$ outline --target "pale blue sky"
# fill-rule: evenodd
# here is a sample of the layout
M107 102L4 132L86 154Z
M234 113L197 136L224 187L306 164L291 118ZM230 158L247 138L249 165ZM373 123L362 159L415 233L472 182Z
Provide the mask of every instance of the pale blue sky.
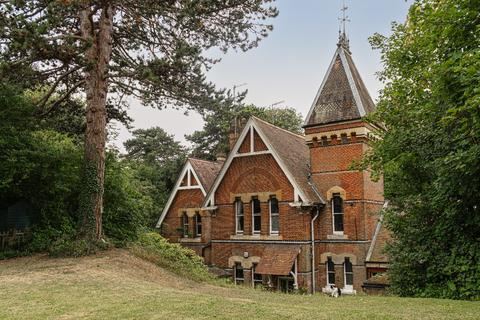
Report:
M342 0L277 0L276 4L280 12L279 16L273 20L274 30L268 37L260 43L259 47L247 52L229 52L208 74L208 78L219 87L231 88L234 84L247 83L248 94L245 101L261 106L269 105L282 100L286 102L278 107L287 105L295 108L305 116L308 111L334 53L338 37L339 18ZM412 0L347 0L348 12L351 21L346 25L354 61L374 101L382 86L374 74L382 68L379 53L371 49L367 38L377 32L383 34L390 34L391 21L403 22ZM182 111L170 110L158 110L142 106L136 102L132 102L130 112L134 120L134 128L147 128L158 125L175 136L177 140L185 141L184 135L202 128L202 119L196 114L191 112L189 116L184 116ZM115 144L123 150L122 143L132 135L125 129L121 128Z

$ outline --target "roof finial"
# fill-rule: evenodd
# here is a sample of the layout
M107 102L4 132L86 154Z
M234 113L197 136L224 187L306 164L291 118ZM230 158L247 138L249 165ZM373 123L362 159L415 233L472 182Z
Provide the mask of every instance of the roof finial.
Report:
M349 18L346 14L346 10L347 12L348 8L345 4L345 0L343 0L343 5L341 9L342 13L342 17L337 19L342 23L340 23L339 32L339 39L338 46L342 46L349 51L349 41L346 35L346 23L351 21L350 20Z

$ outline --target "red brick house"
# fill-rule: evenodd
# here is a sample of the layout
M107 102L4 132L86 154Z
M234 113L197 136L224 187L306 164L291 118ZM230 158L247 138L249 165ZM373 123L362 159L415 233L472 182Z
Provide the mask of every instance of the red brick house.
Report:
M250 118L238 135L231 135L231 150L225 161L211 162L189 158L184 168L157 225L165 237L195 250L209 265L225 270L235 282L254 285L261 284L286 291L296 288L328 292L333 284L343 289L343 293L356 293L368 277L385 270L388 262L382 254L384 239L379 213L384 203L382 181L372 183L368 171L353 170L351 163L360 159L367 149L373 126L363 121L363 117L374 110L375 106L353 62L346 37L341 37L338 47L305 121L305 135L298 135L274 126L255 117Z

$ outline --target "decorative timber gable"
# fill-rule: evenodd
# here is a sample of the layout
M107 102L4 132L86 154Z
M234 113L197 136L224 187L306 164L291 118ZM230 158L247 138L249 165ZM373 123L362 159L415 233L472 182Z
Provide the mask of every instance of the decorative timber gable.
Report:
M214 162L191 158L189 158L185 164L179 176L157 223L157 228L159 228L168 212L178 192L182 190L200 190L204 196L206 195L223 163L224 162Z
M319 195L315 193L309 181L309 163L308 148L305 144L304 137L272 125L255 117L251 117L243 129L239 137L227 158L211 189L206 196L203 206L205 209L215 207L215 193L230 166L235 158L269 154L273 157L293 187L294 191L294 202L309 205L316 203L324 203Z

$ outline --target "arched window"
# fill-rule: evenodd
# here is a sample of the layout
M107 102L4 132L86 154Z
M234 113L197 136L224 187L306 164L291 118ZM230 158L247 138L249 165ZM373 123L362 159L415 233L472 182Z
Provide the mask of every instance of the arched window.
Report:
M196 212L195 217L194 215L195 231L195 237L200 237L202 234L202 219L199 213L200 212Z
M236 225L236 233L239 234L243 234L244 230L244 215L243 202L240 200L242 199L236 199L235 204Z
M183 212L182 217L182 223L183 237L188 237L189 229L189 225L188 216L186 212Z
M261 230L261 209L260 202L257 198L253 198L251 203L252 207L252 233L255 234L260 234Z
M327 286L334 285L335 285L335 266L333 261L331 257L328 257L327 259L326 266L326 270Z
M334 193L331 202L332 209L333 231L334 233L339 234L343 234L344 228L344 224L343 219L344 215L343 204L343 200L340 195L339 193Z
M350 289L350 291L353 287L353 267L351 262L349 258L347 257L346 256L344 263L344 285L345 289Z
M276 198L272 197L269 201L270 221L270 234L278 234L279 232L279 210L278 201Z

